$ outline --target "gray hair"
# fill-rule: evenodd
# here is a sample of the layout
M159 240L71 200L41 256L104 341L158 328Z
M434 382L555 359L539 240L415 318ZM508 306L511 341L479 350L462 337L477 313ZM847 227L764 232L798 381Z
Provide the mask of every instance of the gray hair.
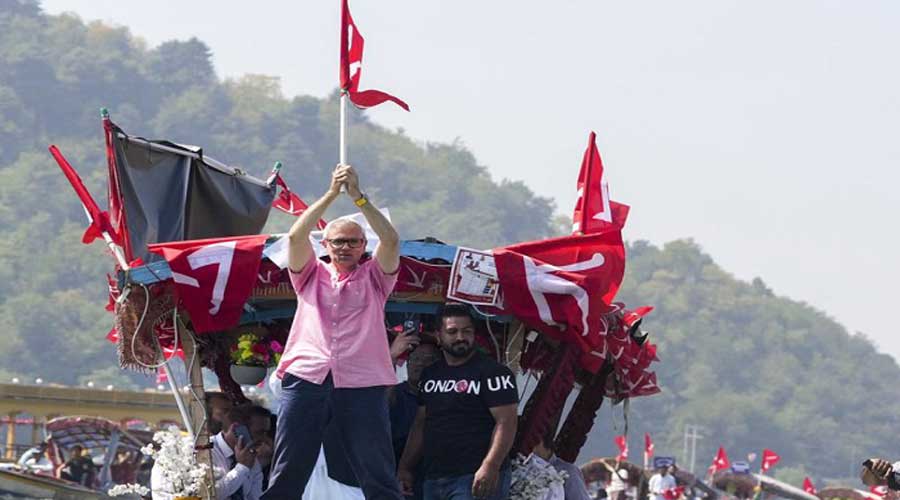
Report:
M359 231L365 239L365 231L363 227L358 223L352 219L344 218L339 218L328 222L323 231L323 235L326 239L333 229L335 229L350 226L355 226Z

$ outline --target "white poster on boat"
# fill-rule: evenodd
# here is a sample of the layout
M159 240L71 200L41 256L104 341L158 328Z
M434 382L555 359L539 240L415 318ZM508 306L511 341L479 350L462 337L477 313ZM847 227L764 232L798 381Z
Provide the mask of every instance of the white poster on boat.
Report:
M448 299L475 305L497 306L499 302L499 290L500 286L493 255L490 251L477 250L458 246L451 273L451 277L447 295Z

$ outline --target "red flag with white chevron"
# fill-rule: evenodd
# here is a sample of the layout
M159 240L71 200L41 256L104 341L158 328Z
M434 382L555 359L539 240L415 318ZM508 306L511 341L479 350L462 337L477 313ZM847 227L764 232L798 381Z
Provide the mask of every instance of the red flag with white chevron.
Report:
M591 132L587 149L584 154L583 160L577 183L577 190L578 196L573 216L573 234L589 234L622 229L625 225L630 207L610 200L608 184L604 176L604 168L596 144L596 134Z
M585 354L582 358L582 364L586 369L596 372L605 360L605 356L593 356L588 353L605 350L606 329L603 317L610 309L610 305L621 283L625 266L625 252L620 231L606 233L565 237L513 245L493 250L498 277L503 293L504 308L530 326L552 337L577 344Z
M238 324L244 305L256 281L263 248L268 235L253 235L234 237L161 243L148 245L149 251L163 256L169 264L179 302L188 312L195 332L200 333L228 329Z

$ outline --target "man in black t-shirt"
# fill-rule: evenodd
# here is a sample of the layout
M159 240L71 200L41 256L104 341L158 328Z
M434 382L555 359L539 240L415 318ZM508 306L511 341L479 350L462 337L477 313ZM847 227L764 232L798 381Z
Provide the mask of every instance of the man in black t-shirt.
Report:
M475 331L473 319L465 305L446 305L438 318L440 330L438 335L443 354L440 360L423 371L419 385L419 409L398 468L399 481L405 493L410 492L414 481L413 470L424 454L425 470L424 499L431 500L478 498L496 500L507 498L511 480L508 456L516 433L518 392L513 374L509 369L474 350Z

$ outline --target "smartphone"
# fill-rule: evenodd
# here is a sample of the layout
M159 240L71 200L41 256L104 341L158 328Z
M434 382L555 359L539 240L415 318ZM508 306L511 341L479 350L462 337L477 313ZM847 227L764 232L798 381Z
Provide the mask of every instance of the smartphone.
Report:
M242 445L245 447L249 446L253 444L253 439L251 434L247 426L243 424L238 424L234 429L234 435L242 441Z

